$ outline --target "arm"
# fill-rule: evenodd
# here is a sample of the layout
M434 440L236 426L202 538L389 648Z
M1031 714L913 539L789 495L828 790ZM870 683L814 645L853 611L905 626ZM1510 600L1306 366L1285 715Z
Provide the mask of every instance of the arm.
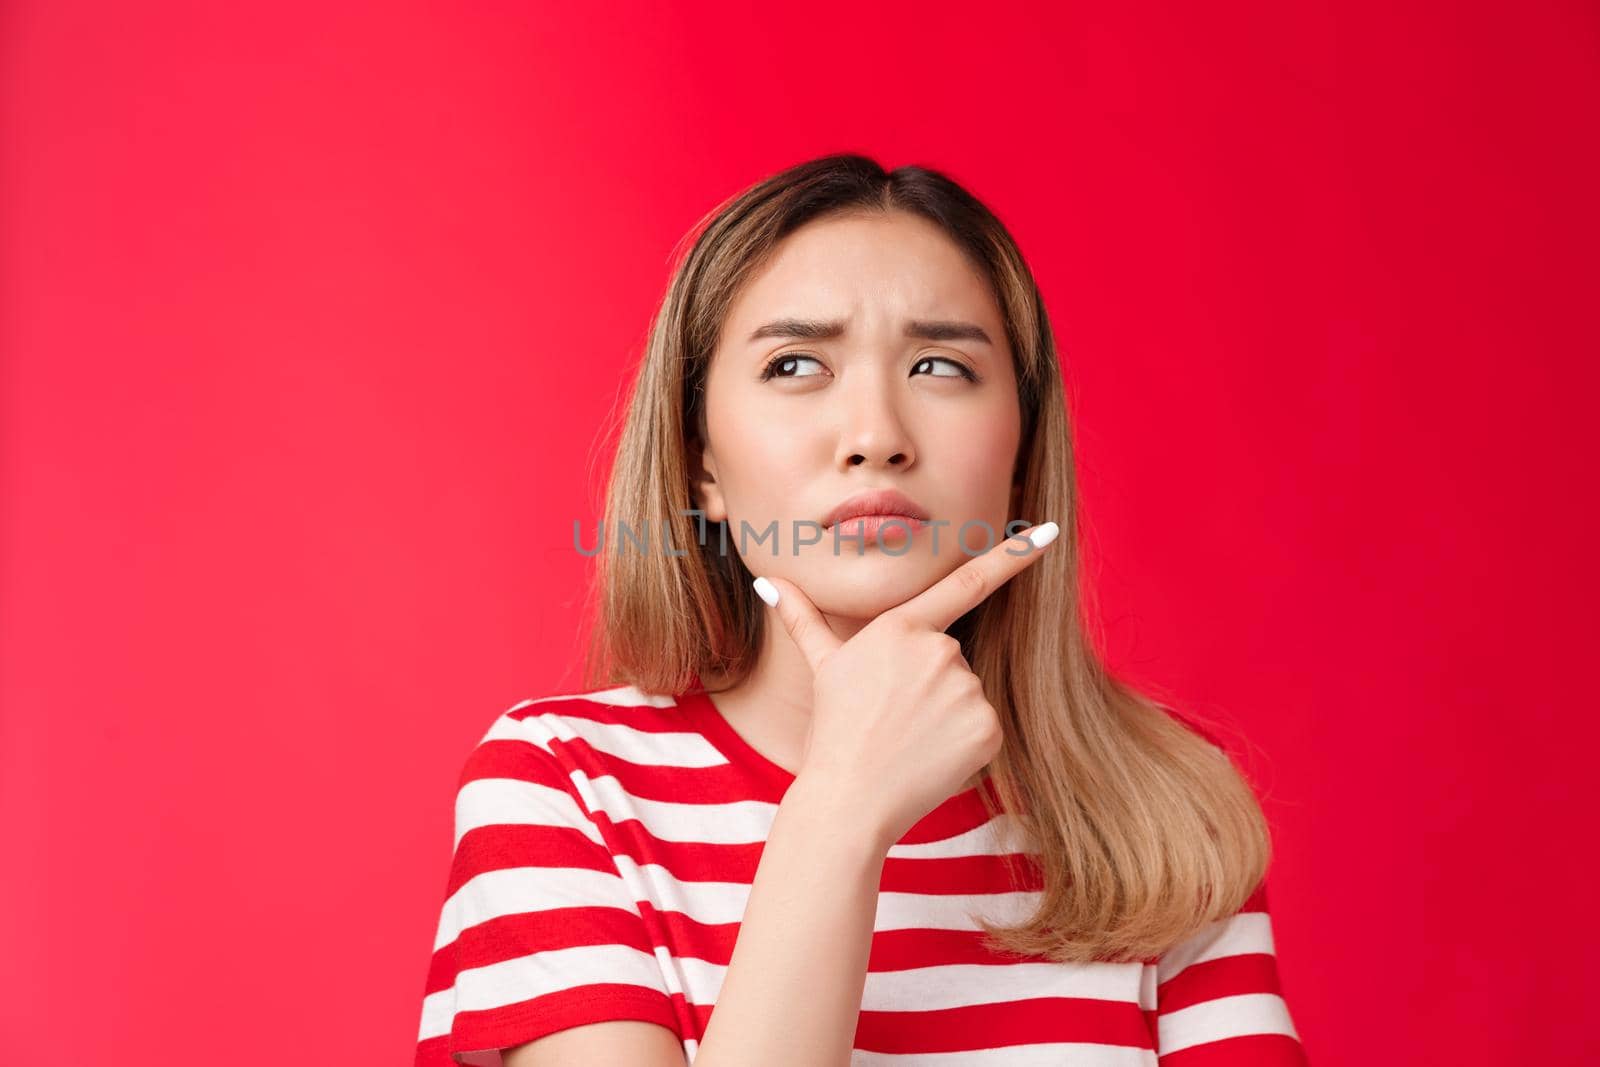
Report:
M1235 915L1212 923L1164 954L1156 964L1156 1041L1161 1067L1305 1067L1307 1061L1280 987L1264 884Z
M801 774L786 793L764 848L729 967L695 1063L697 1067L848 1067L865 984L881 875L891 841L832 796L825 783Z

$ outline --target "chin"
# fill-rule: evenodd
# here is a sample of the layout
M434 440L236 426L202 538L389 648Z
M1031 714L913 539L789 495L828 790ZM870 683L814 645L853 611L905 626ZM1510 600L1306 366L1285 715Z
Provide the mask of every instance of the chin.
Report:
M793 578L821 611L831 615L868 621L924 591L939 577L927 559L916 560L910 556L892 557L870 552L862 557L847 556L826 560L831 573L813 572Z

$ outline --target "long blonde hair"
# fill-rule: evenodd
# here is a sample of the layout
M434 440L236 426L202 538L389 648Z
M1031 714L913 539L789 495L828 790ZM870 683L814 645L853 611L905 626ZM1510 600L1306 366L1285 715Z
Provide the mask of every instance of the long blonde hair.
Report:
M739 554L720 550L692 512L690 453L704 435L704 383L726 311L741 282L799 225L834 212L906 210L936 223L985 271L1000 305L1016 365L1025 467L1019 515L1032 523L1055 518L1063 529L1058 545L951 627L1005 729L1003 749L986 770L1001 807L980 789L991 815L1009 812L1029 841L1025 856L1041 886L1038 910L1020 926L981 925L1000 949L1064 962L1150 960L1204 925L1237 912L1264 880L1270 856L1270 833L1255 793L1228 756L1194 726L1109 673L1085 632L1092 616L1079 582L1082 535L1073 458L1054 339L1035 280L1010 234L993 214L961 186L936 170L908 165L889 171L861 155L839 154L797 164L729 198L700 220L677 251L671 282L658 309L623 422L604 504L603 528L670 530L674 551L599 552L590 595L593 629L584 669L586 685L635 685L647 692L681 694L708 675L736 684L754 667L766 618Z

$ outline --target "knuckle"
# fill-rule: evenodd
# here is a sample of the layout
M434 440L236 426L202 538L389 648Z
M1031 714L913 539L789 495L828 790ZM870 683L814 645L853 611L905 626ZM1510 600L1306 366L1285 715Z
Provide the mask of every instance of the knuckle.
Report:
M947 633L939 632L933 636L934 653L936 661L944 666L964 661L959 640Z
M987 738L980 749L986 763L992 760L1000 754L1004 746L1004 732L996 728Z
M1004 738L1004 731L995 714L985 706L986 714L982 715L975 726L975 743L978 748L991 756L1001 748Z

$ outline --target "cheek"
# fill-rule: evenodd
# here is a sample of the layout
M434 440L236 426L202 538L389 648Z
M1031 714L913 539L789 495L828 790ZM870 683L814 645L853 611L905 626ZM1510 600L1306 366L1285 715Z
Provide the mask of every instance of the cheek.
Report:
M957 497L965 508L982 517L1008 519L1013 516L1002 516L1009 502L1020 429L1002 417L973 421L958 433L940 434L942 441L937 466L952 492L953 503Z
M802 421L779 417L763 407L758 396L741 404L729 396L730 403L719 409L710 427L718 452L718 479L730 511L753 520L776 517L802 495L816 469L818 441L815 429Z

